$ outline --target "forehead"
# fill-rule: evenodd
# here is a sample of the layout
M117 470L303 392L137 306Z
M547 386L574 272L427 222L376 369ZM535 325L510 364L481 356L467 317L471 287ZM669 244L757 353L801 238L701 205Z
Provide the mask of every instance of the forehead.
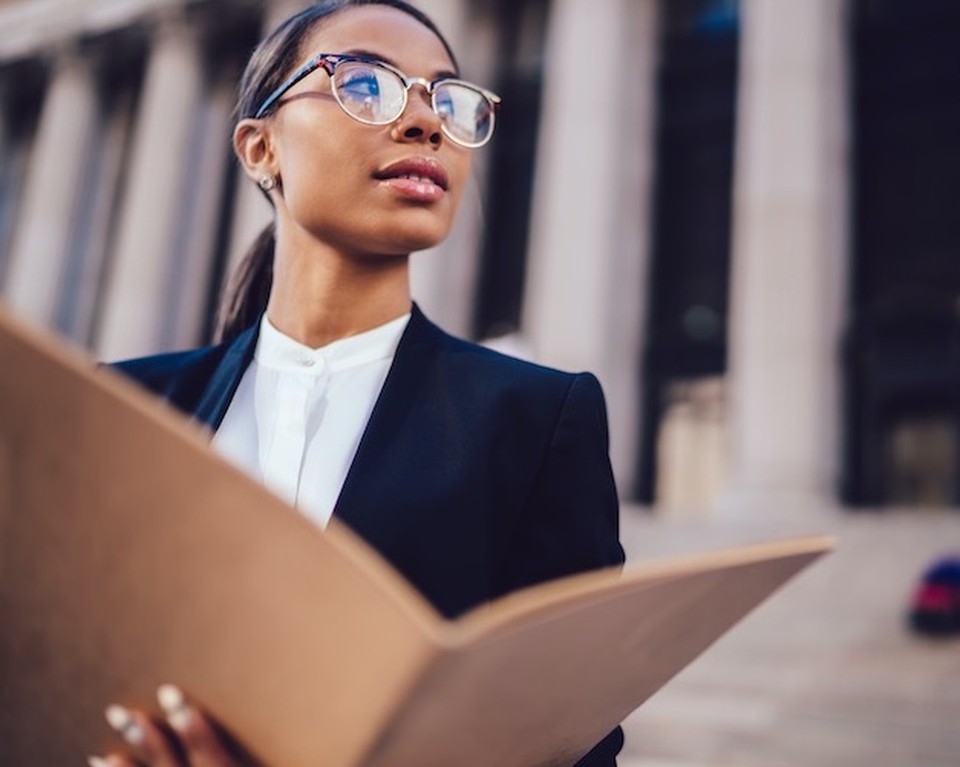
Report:
M305 39L302 54L308 56L318 52L337 53L361 50L376 54L392 62L412 76L426 76L438 72L455 70L442 42L432 31L410 15L398 9L383 5L351 6L338 12L324 21Z

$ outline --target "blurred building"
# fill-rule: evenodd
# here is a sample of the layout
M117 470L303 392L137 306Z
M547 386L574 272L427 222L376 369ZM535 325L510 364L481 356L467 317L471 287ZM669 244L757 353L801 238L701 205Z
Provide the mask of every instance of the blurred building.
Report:
M597 371L607 391L614 462L623 496L677 511L904 505L956 506L960 492L960 213L960 3L940 0L419 0L452 40L467 76L498 91L505 98L496 140L481 153L456 231L437 252L414 257L415 296L428 313L451 331L512 349L549 364ZM234 85L256 39L304 2L295 0L0 0L0 294L17 312L108 359L203 343L211 337L213 308L230 267L269 218L269 209L232 160L229 143Z

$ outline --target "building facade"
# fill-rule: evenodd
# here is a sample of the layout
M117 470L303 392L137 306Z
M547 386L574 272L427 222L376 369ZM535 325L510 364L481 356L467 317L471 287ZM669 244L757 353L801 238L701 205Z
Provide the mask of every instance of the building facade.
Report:
M465 75L504 96L497 138L481 153L454 233L439 249L414 256L414 295L427 313L448 329L562 368L595 370L605 387L611 419L611 453L623 496L666 510L806 509L837 505L956 505L958 498L960 346L960 215L960 113L951 94L960 93L960 12L947 0L419 0L458 50ZM214 307L233 265L270 217L269 207L232 160L229 141L235 83L258 37L305 3L295 0L5 0L0 9L0 295L14 311L109 360L204 343L212 335Z

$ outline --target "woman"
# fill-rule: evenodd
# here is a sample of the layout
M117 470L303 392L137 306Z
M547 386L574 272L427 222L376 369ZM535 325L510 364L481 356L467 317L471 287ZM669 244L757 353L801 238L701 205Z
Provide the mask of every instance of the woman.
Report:
M448 336L427 320L410 300L408 254L438 244L448 233L470 171L472 151L491 137L497 96L460 80L453 52L431 21L401 0L335 0L314 6L285 22L254 52L242 82L233 145L245 171L271 199L276 220L249 255L238 297L229 302L224 343L210 348L120 363L120 369L215 431L214 448L253 474L322 525L334 513L367 540L448 618L525 585L624 561L617 537L617 499L608 459L604 403L597 379L530 365ZM92 757L93 765L232 765L207 715L196 710L175 687L165 686L158 694L168 727L142 713L111 705L106 718L132 746L133 756ZM579 763L585 766L614 765L623 738L618 728Z

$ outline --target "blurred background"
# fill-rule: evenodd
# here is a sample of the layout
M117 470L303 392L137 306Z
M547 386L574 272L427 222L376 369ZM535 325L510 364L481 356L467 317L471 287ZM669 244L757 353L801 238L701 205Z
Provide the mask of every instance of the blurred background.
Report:
M960 551L960 4L954 0L418 0L452 40L466 77L497 91L505 100L494 142L480 153L455 233L435 251L414 256L414 294L426 313L448 330L551 365L596 371L606 389L611 425L611 454L624 503L624 541L631 560L809 529L837 533L840 551L761 610L629 722L624 765L960 765L960 645L912 638L902 623L916 580L933 557ZM227 274L269 218L269 207L233 162L229 140L235 83L255 41L304 2L293 0L0 0L0 297L20 315L107 360L205 343L213 333L213 311Z

